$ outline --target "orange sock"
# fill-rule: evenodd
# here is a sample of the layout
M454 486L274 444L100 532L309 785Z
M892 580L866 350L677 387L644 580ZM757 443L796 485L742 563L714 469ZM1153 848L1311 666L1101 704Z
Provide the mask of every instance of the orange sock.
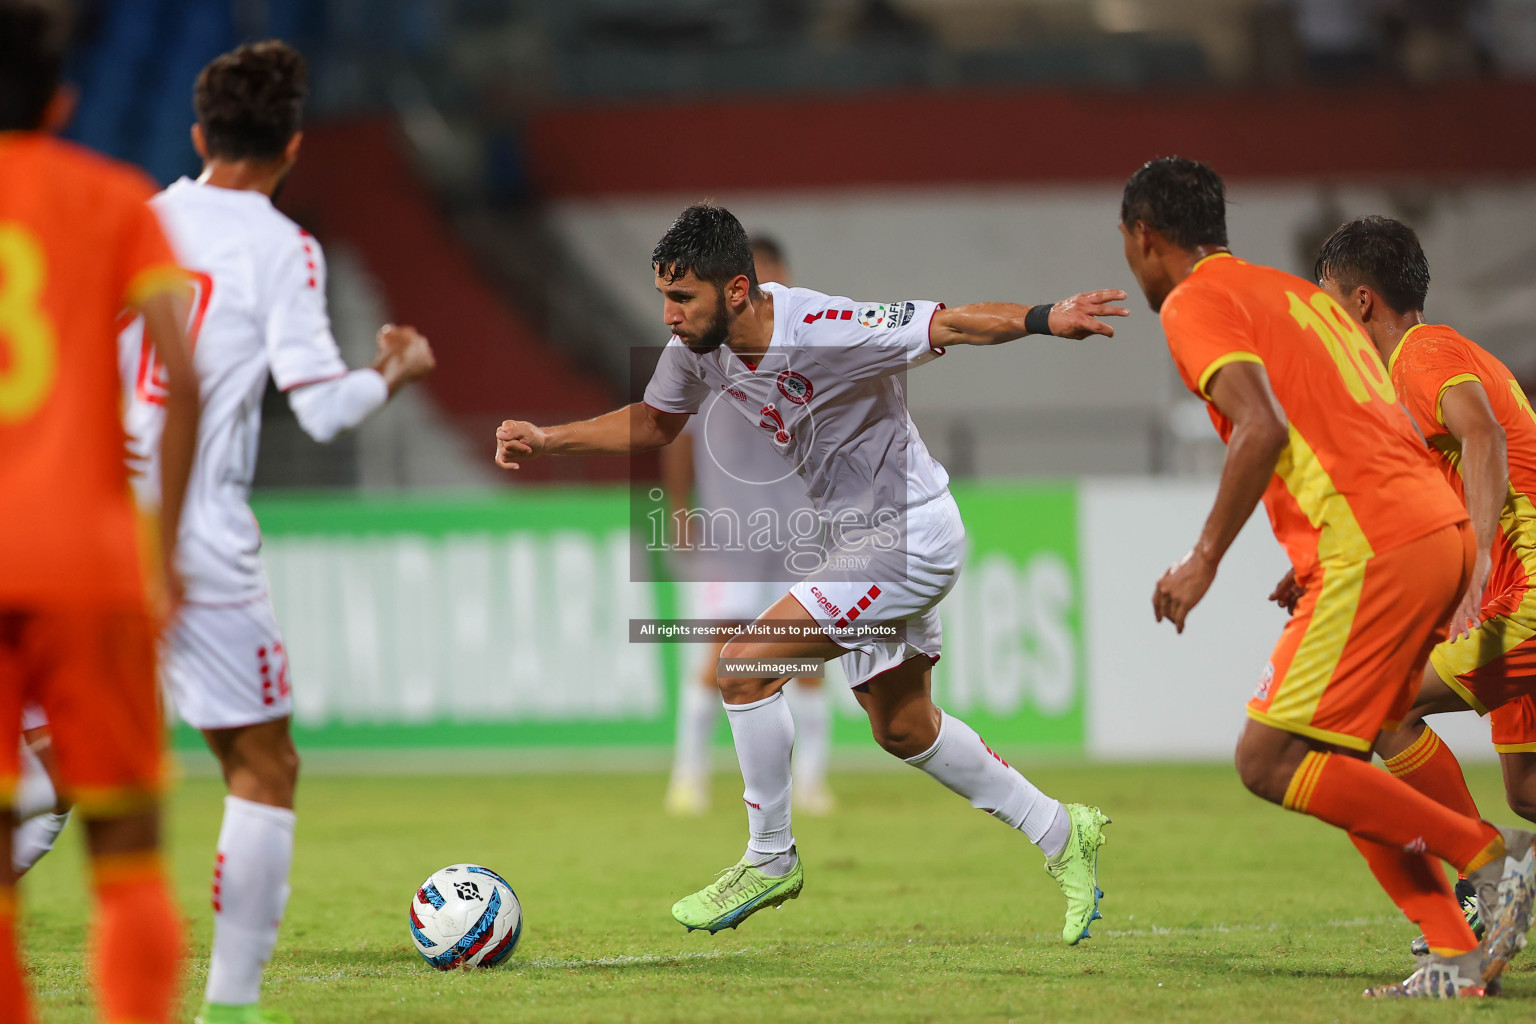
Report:
M113 1024L169 1024L176 1009L184 942L182 925L161 871L158 853L146 852L96 857L92 865L97 914L93 940L99 1000L103 1020Z
M1377 770L1366 761L1338 754L1311 752L1306 755L1290 783L1282 805L1345 829L1353 836L1391 846L1410 853L1428 853L1451 864L1459 873L1467 874L1505 854L1502 835L1487 822L1456 812L1419 792L1391 774Z
M1383 761L1387 770L1417 791L1450 809L1466 816L1476 818L1481 817L1475 802L1469 791L1457 758L1432 729L1425 727L1417 740L1408 748L1399 754Z
M1425 853L1407 853L1400 848L1350 835L1351 839L1365 858L1373 874L1392 900L1422 931L1433 953L1444 956L1454 956L1474 949L1478 942L1460 909L1443 869L1438 862Z
M13 886L0 887L0 1020L17 1022L27 1024L32 1020L16 939L15 926L15 891Z

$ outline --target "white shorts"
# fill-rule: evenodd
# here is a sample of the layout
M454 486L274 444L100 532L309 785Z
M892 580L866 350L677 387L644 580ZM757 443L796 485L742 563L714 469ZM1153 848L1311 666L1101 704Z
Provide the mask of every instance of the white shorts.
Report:
M791 581L762 582L727 580L696 581L688 584L689 618L715 619L733 622L752 622L790 591Z
M291 715L292 702L287 655L269 597L265 596L238 605L183 605L162 646L162 672L171 699L181 719L197 729L221 729L252 725Z
M965 554L965 532L958 508L948 491L939 497L905 512L905 538L895 551L864 545L831 551L826 566L792 587L790 593L826 629L832 640L849 649L841 664L850 686L855 687L919 654L937 661L942 649L942 629L936 606L957 582ZM905 624L904 637L890 640L856 635L857 628L873 624Z

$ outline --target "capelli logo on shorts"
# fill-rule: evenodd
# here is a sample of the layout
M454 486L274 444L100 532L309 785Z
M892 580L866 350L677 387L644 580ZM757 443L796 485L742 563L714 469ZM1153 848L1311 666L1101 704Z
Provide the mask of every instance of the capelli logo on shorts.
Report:
M818 588L812 586L811 591L818 604L829 616L836 617L842 615L839 607L826 598Z
M1256 689L1254 699L1260 701L1267 700L1275 674L1274 665L1268 662Z

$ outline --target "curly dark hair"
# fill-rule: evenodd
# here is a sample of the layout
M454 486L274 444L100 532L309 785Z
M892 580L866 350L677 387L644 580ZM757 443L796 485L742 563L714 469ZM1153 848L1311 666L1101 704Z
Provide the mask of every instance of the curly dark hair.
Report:
M754 294L759 291L751 242L739 220L727 210L711 202L693 204L682 211L654 248L651 261L658 276L674 281L692 271L699 279L721 287L737 276L746 275Z
M1221 179L1209 166L1177 155L1150 160L1134 173L1124 187L1120 219L1128 228L1141 220L1175 245L1188 250L1203 245L1227 246L1224 185Z
M281 156L290 139L300 128L303 104L308 92L306 63L297 51L279 39L246 44L213 60L199 73L194 90L194 107L210 156L228 160L270 160Z
M1318 280L1330 279L1347 292L1362 284L1369 286L1397 313L1423 310L1430 281L1428 261L1416 234L1410 226L1393 219L1372 215L1357 218L1340 226L1321 246L1314 273Z
M59 4L25 0L0 0L0 131L13 130L30 131L40 128L49 103L58 89L68 28L68 20Z

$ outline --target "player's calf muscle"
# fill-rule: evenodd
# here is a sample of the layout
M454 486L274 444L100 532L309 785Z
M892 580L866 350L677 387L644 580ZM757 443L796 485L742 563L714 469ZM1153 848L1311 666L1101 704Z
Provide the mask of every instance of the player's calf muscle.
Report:
M1536 754L1525 752L1502 753L1500 757L1508 805L1513 812L1528 821L1536 822Z
M1258 797L1277 804L1282 803L1290 783L1302 761L1311 748L1311 743L1302 737L1250 720L1246 725L1239 740L1235 756L1236 767L1243 785Z
M926 706L906 705L890 716L879 715L871 709L869 717L872 735L878 745L892 755L903 759L917 756L932 747L937 738L940 722L939 711L935 705L927 702Z
M281 807L292 807L299 773L300 759L284 721L226 730L205 730L205 737L211 749L218 758L231 795L256 802Z
M1384 759L1392 758L1406 751L1419 738L1425 726L1421 719L1412 716L1396 730L1385 730L1379 735L1374 748L1375 752Z

